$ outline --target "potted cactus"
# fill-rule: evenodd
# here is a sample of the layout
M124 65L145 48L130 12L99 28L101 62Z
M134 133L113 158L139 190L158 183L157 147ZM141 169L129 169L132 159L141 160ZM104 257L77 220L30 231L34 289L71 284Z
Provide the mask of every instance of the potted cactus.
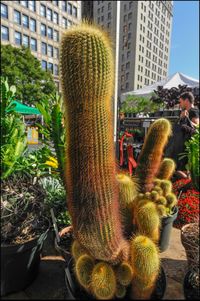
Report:
M23 290L27 286L34 280L37 275L39 267L41 250L49 228L49 221L45 216L46 209L42 201L45 194L45 192L37 182L38 179L29 174L17 172L16 165L23 156L26 146L26 140L25 126L23 122L22 117L13 110L12 102L16 89L14 86L9 87L7 80L1 79L1 126L2 132L1 143L1 189L2 193L1 200L1 296L17 291Z
M159 257L159 244L161 221L159 206L152 197L156 178L162 166L163 152L165 146L171 133L171 123L165 119L160 119L154 122L150 127L140 154L135 179L116 170L113 136L113 121L111 97L113 92L113 60L111 43L107 35L97 27L83 23L67 30L63 36L61 46L61 59L60 64L63 95L65 107L66 133L66 163L65 170L68 201L68 207L72 221L74 239L71 250L72 258L66 268L66 281L68 290L73 295L73 287L80 295L72 296L78 299L84 298L86 293L91 298L105 300L116 298L149 299L155 294L159 276L163 278L160 283L164 284L164 278ZM159 190L167 190L166 197L171 191L166 184ZM170 201L165 203L167 212L172 209ZM163 296L165 287L163 286L159 297ZM166 176L161 180L167 180Z

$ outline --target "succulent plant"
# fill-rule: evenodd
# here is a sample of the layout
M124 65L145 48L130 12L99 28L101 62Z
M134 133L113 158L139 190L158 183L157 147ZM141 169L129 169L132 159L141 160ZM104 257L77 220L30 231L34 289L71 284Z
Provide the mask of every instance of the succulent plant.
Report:
M94 295L97 299L104 300L112 299L115 294L116 290L116 277L114 271L110 265L104 262L98 262L100 263L96 264L92 272L91 281L91 287Z
M66 134L66 184L68 192L68 201L69 211L71 215L75 237L88 251L94 258L107 261L113 262L117 260L127 259L129 247L123 236L119 207L118 196L118 189L116 177L116 170L113 135L113 119L111 98L113 91L114 66L113 62L112 47L107 34L97 27L82 23L67 30L63 35L61 46L61 78L64 102L65 106Z
M122 286L128 286L131 282L133 275L133 270L131 265L127 262L122 262L118 267L116 270L116 274L117 280Z
M90 256L86 254L84 254L79 257L75 265L75 270L77 278L79 282L84 288L89 289L91 279L92 271L94 267L95 263L94 259Z
M162 162L161 163L160 168L158 173L157 178L162 179L164 179L169 180L172 176L175 170L176 164L175 166L175 162L172 159L168 158L164 158Z
M151 190L153 186L153 181L159 170L160 165L162 158L164 148L166 144L171 133L171 126L170 122L166 119L160 118L153 123L149 129L145 138L144 144L141 152L138 159L138 164L136 170L136 176L138 177L141 191L147 192Z

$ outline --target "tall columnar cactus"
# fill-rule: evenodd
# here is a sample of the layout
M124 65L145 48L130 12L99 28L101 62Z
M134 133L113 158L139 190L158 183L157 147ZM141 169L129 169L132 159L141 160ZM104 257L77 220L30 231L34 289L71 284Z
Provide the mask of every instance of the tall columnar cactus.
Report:
M150 191L153 186L153 180L158 172L162 158L164 148L168 140L168 138L171 133L171 123L166 119L162 118L157 120L151 125L145 138L144 144L138 160L138 165L136 169L136 174L139 180L140 187L141 191Z
M168 158L164 158L164 159L161 164L158 175L156 176L160 179L164 179L169 180L172 176L175 170L176 164L175 166L175 162L172 159Z
M81 24L67 30L62 39L61 48L61 74L62 88L64 97L66 120L66 179L68 195L68 205L72 220L75 237L88 252L94 258L111 262L126 259L129 253L129 248L128 244L123 237L119 209L114 150L113 135L113 121L111 97L113 92L113 61L111 44L106 34L97 28L86 24Z
M137 300L138 299L149 299L150 296L155 286L156 281L159 273L160 267L160 263L158 250L156 246L151 239L142 235L138 235L131 240L130 254L131 256L131 264L133 268L134 272L132 283L132 298Z

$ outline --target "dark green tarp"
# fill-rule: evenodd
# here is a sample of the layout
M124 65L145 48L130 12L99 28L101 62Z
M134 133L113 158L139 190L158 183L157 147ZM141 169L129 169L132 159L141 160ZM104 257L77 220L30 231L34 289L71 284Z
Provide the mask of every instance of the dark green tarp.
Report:
M38 109L34 107L30 107L21 103L17 101L13 101L12 104L16 105L15 106L13 109L17 112L25 115L39 115L41 114L39 110Z

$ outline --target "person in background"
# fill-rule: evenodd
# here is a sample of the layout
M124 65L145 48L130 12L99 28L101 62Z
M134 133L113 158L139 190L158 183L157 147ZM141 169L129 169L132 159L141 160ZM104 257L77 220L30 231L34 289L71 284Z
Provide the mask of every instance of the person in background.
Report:
M199 113L198 109L194 107L194 97L192 93L190 92L185 92L180 95L179 100L179 105L181 109L180 120L179 120L185 139L184 143L191 138L191 137L195 132L195 127L200 124L199 123ZM182 178L187 178L187 172L184 170L180 170L178 169L176 174ZM181 160L178 164L179 167L181 166L183 168L179 168L181 169L185 169L184 168L187 163L187 158L183 159L182 158L182 163ZM183 151L184 153L185 148L184 144L183 146L184 147Z

